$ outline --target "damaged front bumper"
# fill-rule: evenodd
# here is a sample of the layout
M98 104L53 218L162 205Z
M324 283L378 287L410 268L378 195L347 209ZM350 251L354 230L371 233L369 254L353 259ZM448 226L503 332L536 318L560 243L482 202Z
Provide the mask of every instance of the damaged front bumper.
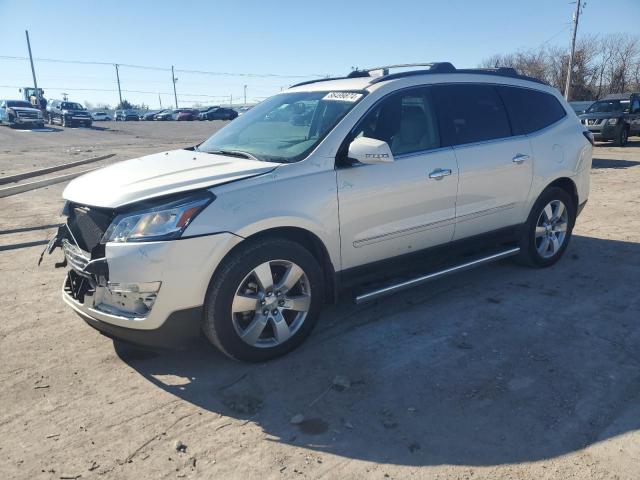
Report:
M175 346L195 337L199 336L203 302L212 273L225 254L240 241L240 237L227 233L169 241L126 243L107 243L104 247L104 257L91 259L91 254L82 250L74 240L68 228L62 226L48 248L50 253L58 246L62 248L66 260L57 266L69 266L62 291L63 300L91 326L110 336L140 344L159 346Z

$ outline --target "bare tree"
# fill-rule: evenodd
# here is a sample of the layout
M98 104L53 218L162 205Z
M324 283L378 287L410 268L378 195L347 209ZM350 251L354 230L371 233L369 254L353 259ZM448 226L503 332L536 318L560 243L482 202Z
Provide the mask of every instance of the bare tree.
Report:
M588 35L582 36L577 42L572 75L572 100L586 100L597 99L609 93L619 93L634 90L640 90L640 37L627 34L611 34L606 36ZM522 50L510 53L493 55L482 62L480 66L485 68L502 67L512 67L522 74L538 78L563 91L565 86L568 64L568 52L563 48L557 46L541 47L536 49Z

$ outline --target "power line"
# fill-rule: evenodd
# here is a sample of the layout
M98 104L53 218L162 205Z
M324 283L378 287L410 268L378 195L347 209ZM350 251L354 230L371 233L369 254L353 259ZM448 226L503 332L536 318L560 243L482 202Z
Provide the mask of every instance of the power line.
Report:
M221 76L251 77L258 78L306 78L317 77L321 78L326 76L326 74L290 75L284 74L266 73L262 74L256 73L230 72L193 70L181 69L175 69L175 72L193 74ZM129 64L114 62L106 62L58 59L48 58L34 58L34 60L42 62L89 65L112 66L116 64L120 67L170 72L172 68L143 65ZM16 56L0 55L0 59L21 60L29 60L28 57Z
M88 91L101 92L117 92L117 89L108 89L86 88L53 87L46 87L50 90ZM148 94L159 95L157 94L166 95L173 95L173 92L144 91L122 89L121 92L131 93ZM189 93L185 94L181 93L180 97L195 97L218 98L229 98L229 95L218 95L196 94ZM0 88L23 88L19 86L4 85L0 85Z

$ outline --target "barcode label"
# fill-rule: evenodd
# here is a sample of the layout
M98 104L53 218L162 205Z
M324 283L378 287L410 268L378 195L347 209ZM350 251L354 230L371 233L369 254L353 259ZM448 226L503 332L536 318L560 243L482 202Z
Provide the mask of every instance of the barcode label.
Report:
M329 101L355 102L362 97L362 93L350 92L330 92L322 98L324 99L322 100Z

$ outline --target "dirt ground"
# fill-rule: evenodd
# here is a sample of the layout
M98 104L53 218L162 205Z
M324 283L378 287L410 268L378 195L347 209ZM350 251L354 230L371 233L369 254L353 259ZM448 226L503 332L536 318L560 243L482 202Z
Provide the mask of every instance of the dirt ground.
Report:
M90 328L62 304L59 291L65 272L54 268L54 256L37 266L41 245L59 219L63 184L0 199L0 434L0 479L312 478L545 479L638 479L640 473L640 140L624 148L598 146L594 155L591 198L576 226L572 242L563 260L550 269L532 270L504 261L357 307L346 298L325 310L316 331L300 349L277 361L256 365L237 363L222 356L204 342L183 352L150 352L115 343ZM114 160L196 143L221 125L215 122L103 124L98 128L24 133L0 127L0 176L106 153L118 153ZM338 374L348 378L349 388L335 388L331 383ZM296 426L289 422L298 413L305 418Z

